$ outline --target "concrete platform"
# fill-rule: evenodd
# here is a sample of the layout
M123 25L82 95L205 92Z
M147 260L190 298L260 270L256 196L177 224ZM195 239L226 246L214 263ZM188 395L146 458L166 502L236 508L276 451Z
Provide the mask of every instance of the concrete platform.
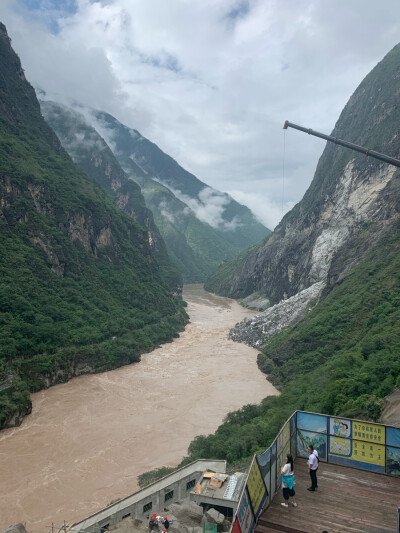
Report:
M318 489L314 492L306 491L310 484L306 460L297 458L295 462L296 496L298 507L294 509L289 503L289 508L284 508L280 505L283 500L281 488L268 509L260 516L255 531L257 533L320 533L324 531L331 533L397 533L397 509L400 504L400 478L397 478L321 462L318 471Z

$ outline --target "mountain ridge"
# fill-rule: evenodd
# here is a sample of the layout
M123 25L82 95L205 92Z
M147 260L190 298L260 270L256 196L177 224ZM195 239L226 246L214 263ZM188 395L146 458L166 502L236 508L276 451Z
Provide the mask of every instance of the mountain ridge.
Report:
M226 460L231 464L249 458L269 445L292 412L296 409L377 422L381 421L385 397L400 387L400 176L399 169L354 153L329 142L320 159L313 181L301 202L286 216L267 240L244 253L234 262L225 264L207 281L206 288L234 297L246 297L247 306L260 302L265 311L238 324L231 332L231 337L259 348L258 366L281 392L279 397L267 397L258 405L250 405L228 415L214 435L196 437L189 447L189 456L181 464L206 456ZM363 79L339 117L333 135L398 158L400 153L399 123L400 119L400 45L398 45ZM399 462L393 470L400 473Z
M101 188L75 165L62 147L57 137L41 116L39 104L32 86L26 81L19 58L12 49L5 26L0 24L0 183L0 382L12 376L12 386L0 393L0 428L15 425L31 408L29 392L63 381L82 373L109 369L140 360L140 354L174 338L187 321L183 303L162 280L159 265L152 250L147 229L121 211Z
M182 281L180 273L175 265L171 264L165 244L155 223L152 212L147 208L139 187L133 180L128 179L109 147L96 131L86 124L83 117L65 106L51 101L40 101L41 111L46 120L56 132L63 146L69 148L69 154L77 165L89 176L101 186L114 200L116 205L148 231L149 235L148 239L151 250L159 265L162 265L161 274L163 278L173 291L182 292Z
M318 163L315 175L303 198L283 219L263 246L250 256L227 278L216 273L207 280L206 288L229 297L242 298L260 291L274 304L297 293L315 283L327 279L333 257L347 240L364 231L371 220L389 221L399 216L399 190L398 179L399 171L394 167L328 142ZM373 70L360 85L344 108L331 136L345 139L395 157L399 153L400 147L396 124L400 117L396 103L400 89L399 66L400 47L398 44ZM362 114L364 109L369 109L369 115Z
M108 113L93 110L85 114L91 124L105 139L128 176L137 182L141 188L147 204L153 212L157 224L171 254L181 264L187 282L202 282L222 262L235 256L249 245L257 242L270 233L254 216L248 208L239 204L228 195L213 189L185 170L172 158L137 131L122 124ZM201 271L200 277L190 277L190 268L193 268L193 262L187 263L190 256L195 262L194 268ZM208 245L213 247L208 251Z

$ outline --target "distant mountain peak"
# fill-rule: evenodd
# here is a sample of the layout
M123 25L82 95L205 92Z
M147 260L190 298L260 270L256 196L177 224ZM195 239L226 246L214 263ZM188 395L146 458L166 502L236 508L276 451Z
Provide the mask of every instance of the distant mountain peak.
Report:
M249 245L261 240L270 233L255 217L248 208L238 203L227 194L209 186L184 169L172 158L143 136L137 130L120 123L116 118L107 113L78 106L86 121L105 140L127 176L139 185L164 239L170 256L182 272L186 281L203 281L222 261L232 258ZM48 114L47 118L57 132L57 118ZM69 148L66 143L65 147L72 154L73 146ZM69 137L77 136L71 131Z

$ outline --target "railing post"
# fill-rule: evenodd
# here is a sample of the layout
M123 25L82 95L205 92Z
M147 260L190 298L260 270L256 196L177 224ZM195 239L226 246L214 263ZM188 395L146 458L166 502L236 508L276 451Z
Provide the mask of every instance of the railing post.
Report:
M397 529L398 533L400 533L400 505L398 508L397 526Z

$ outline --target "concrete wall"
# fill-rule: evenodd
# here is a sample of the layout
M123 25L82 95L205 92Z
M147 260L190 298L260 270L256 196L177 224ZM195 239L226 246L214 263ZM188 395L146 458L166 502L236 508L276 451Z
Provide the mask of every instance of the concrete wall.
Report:
M190 500L195 502L196 504L201 506L205 509L214 508L223 508L233 510L229 517L232 517L235 513L237 508L238 502L237 500L231 500L220 498L213 497L199 494L199 495L192 493L190 496ZM228 513L222 511L218 511L225 515Z
M119 522L124 518L128 516L140 519L145 519L154 512L160 515L164 513L164 508L173 503L188 497L193 486L188 487L189 482L192 485L200 480L204 471L208 470L222 473L226 473L226 461L220 460L198 460L182 468L124 499L117 502L107 507L95 514L71 526L69 530L72 533L84 532L93 533L100 533L109 527ZM165 501L166 495L171 496L171 492L173 492L172 496ZM151 504L151 508L146 509Z

